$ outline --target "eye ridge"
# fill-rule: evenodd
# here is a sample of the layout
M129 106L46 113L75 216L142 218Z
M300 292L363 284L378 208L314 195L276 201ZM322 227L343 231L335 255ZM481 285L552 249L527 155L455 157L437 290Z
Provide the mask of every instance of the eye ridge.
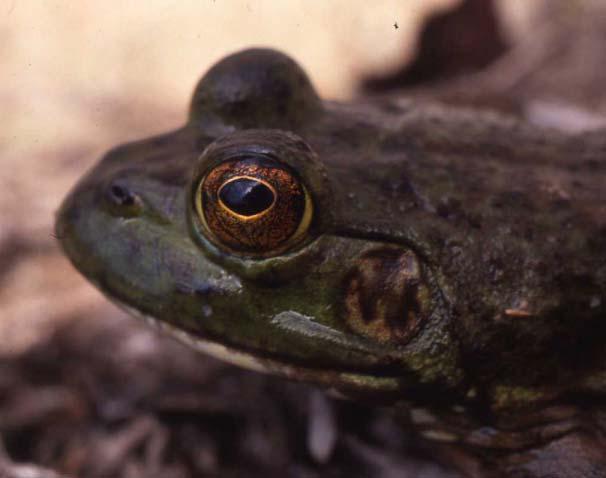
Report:
M240 175L231 178L223 183L217 191L217 197L219 205L231 215L243 221L255 220L267 214L275 207L278 195L274 187L268 182L253 176L244 175Z

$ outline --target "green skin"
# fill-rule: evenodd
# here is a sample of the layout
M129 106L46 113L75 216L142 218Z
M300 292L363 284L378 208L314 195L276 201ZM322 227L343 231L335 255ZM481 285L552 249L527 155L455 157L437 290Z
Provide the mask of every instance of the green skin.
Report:
M606 377L606 133L571 136L540 129L492 112L455 108L388 97L348 104L321 102L299 65L276 51L256 49L240 52L216 64L196 87L187 124L173 133L118 147L107 154L75 187L59 210L56 229L63 248L78 270L112 299L200 349L238 364L322 385L350 397L394 402L412 412L411 419L424 436L438 442L443 455L468 476L606 476L606 444L594 435L604 428L603 408ZM313 200L313 220L303 242L264 257L250 257L227 250L208 238L194 209L194 192L204 172L228 157L242 153L269 154L288 164L301 178ZM419 299L419 325L408 337L379 337L352 327L346 300L358 300L368 322L381 321L378 310L402 298L378 279L390 267L389 256L413 252L425 292ZM367 294L351 289L352 277L367 269L367 257L380 254L378 278L364 282ZM405 313L392 317L398 328L408 320Z

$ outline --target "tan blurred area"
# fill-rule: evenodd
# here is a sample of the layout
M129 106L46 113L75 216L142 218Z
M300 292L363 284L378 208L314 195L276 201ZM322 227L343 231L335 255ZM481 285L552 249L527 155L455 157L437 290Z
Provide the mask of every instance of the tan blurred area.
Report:
M414 51L416 34L428 13L457 4L457 0L386 0L369 2L362 0L233 0L147 1L133 2L6 0L0 3L0 99L2 106L0 200L0 354L14 354L24 350L58 321L93 314L118 313L72 269L60 253L52 232L53 217L62 197L80 176L109 147L176 127L183 123L191 90L203 72L223 55L250 46L271 46L287 52L304 66L323 98L344 99L353 96L357 79L365 72L385 70ZM539 1L509 0L500 3L509 20L508 28L522 28L527 14Z

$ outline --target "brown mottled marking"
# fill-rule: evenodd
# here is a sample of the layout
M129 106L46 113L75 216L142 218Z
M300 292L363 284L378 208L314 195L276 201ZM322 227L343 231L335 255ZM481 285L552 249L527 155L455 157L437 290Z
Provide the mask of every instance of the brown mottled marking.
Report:
M362 255L356 265L346 277L344 306L346 322L354 332L371 337L382 342L407 342L418 330L426 314L423 305L427 303L428 291L423 283L421 267L413 252L396 247L385 247L368 251Z

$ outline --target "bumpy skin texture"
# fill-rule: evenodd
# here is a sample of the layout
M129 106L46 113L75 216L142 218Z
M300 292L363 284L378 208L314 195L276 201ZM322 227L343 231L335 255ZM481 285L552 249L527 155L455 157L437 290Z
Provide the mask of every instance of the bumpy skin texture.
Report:
M243 50L215 65L197 85L187 124L175 132L113 149L83 178L65 200L57 217L57 235L74 265L106 295L200 349L249 367L319 384L354 398L388 401L402 408L423 436L436 442L441 457L469 476L606 476L605 410L606 369L606 131L570 137L486 111L446 108L434 103L392 98L345 104L321 102L303 71L289 58L273 50ZM295 172L311 198L314 216L302 239L276 250L248 256L223 247L209 236L195 209L197 187L209 170L239 155L263 155L275 158Z

